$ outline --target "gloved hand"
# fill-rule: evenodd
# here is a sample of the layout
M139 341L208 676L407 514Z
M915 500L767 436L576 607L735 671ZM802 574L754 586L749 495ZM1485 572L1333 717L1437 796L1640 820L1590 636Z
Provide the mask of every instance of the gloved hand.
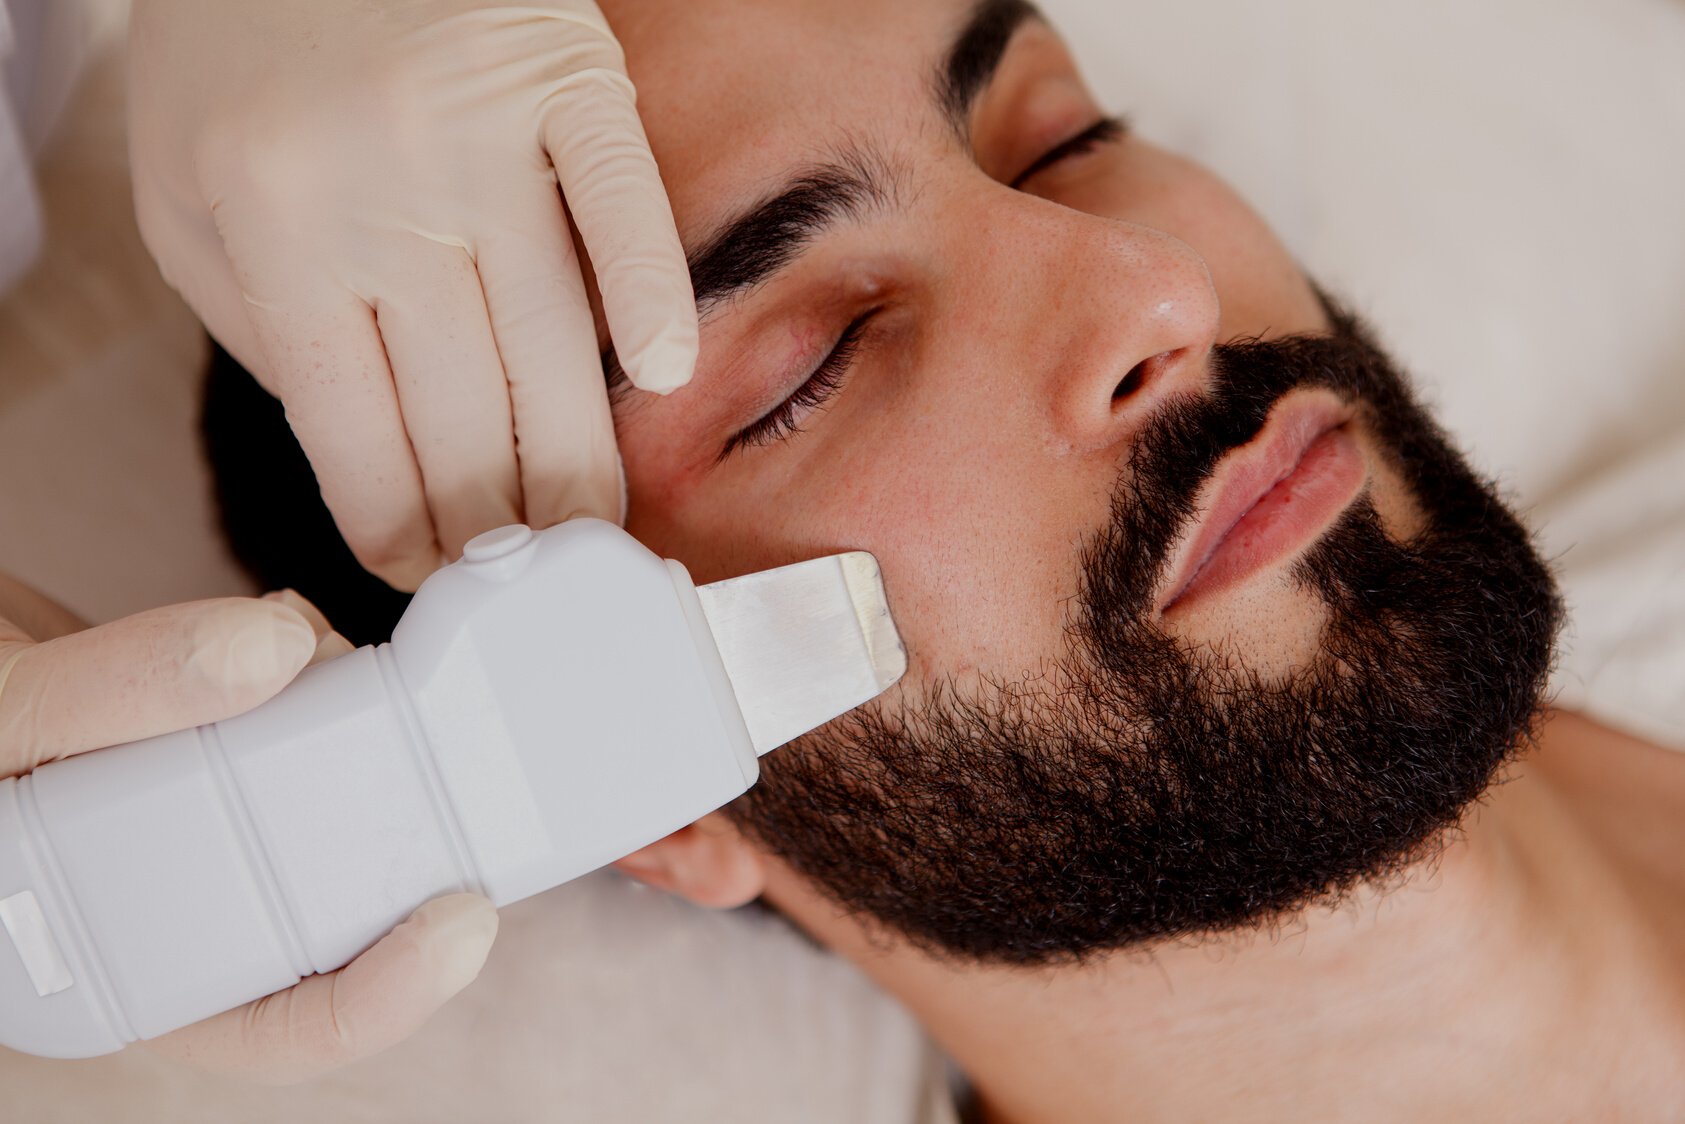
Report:
M0 578L0 777L16 775L65 756L227 718L258 705L286 685L309 662L339 654L351 648L307 602L290 592L259 600L230 598L171 606L46 640L70 624L67 613ZM348 966L334 972L307 978L294 987L146 1043L149 1047L211 1069L272 1082L299 1081L386 1048L415 1032L430 1015L478 974L497 931L497 914L489 899L458 893L431 901Z
M521 520L542 527L580 513L619 519L623 489L591 311L570 231L569 212L589 256L618 358L635 387L665 393L689 381L697 350L697 322L682 247L640 122L619 46L593 0L530 0L516 7L469 0L137 0L130 25L130 139L140 230L163 272L223 345L281 399L339 526L361 563L397 587L409 589L477 532Z

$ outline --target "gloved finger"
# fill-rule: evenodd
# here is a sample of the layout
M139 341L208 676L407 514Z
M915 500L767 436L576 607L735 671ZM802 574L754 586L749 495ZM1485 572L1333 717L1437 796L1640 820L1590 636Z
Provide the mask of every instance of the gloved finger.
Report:
M439 545L449 559L459 556L464 542L482 531L520 521L521 505L509 392L480 281L472 260L462 248L425 242L426 249L406 262L403 290L382 298L377 320L395 378L404 424L417 460Z
M545 108L543 140L557 173L570 213L586 247L602 298L605 318L619 358L632 384L642 389L665 394L689 382L698 354L698 322L687 265L667 196L635 106L635 93L625 74L605 67L584 71L559 88Z
M408 437L374 312L353 294L332 303L297 309L269 305L252 307L252 320L272 381L271 388L283 399L291 426L316 475L324 502L359 563L397 589L412 590L440 564L438 544L424 494L422 476Z
M303 668L318 643L308 622L286 605L240 597L166 606L39 644L14 641L0 645L0 776L14 775L60 757L217 721L245 711L273 696Z
M624 517L621 479L613 425L590 305L562 208L552 191L546 205L532 209L532 223L518 234L491 235L479 246L479 269L508 378L526 519L534 527L543 528L583 514L620 523Z
M386 1049L415 1033L435 1011L478 976L496 935L499 916L489 900L476 894L455 894L431 900L351 964L335 972L309 977L293 987L145 1043L152 1049L208 1069L275 1084L303 1081Z
M246 303L216 226L182 210L182 206L141 168L134 171L135 212L142 240L166 281L194 311L219 344L263 382L267 374Z
M290 588L264 594L263 600L272 601L285 605L295 610L310 624L316 638L316 646L306 666L312 666L356 649L343 635L334 630L320 610L311 602Z

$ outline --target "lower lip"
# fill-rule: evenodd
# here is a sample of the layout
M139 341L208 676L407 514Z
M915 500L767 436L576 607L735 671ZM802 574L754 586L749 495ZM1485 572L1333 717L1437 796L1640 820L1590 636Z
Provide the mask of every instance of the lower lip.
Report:
M1226 588L1294 553L1322 533L1351 502L1366 479L1363 458L1354 440L1343 427L1331 430L1312 443L1295 469L1264 495L1229 531L1173 604L1178 606Z

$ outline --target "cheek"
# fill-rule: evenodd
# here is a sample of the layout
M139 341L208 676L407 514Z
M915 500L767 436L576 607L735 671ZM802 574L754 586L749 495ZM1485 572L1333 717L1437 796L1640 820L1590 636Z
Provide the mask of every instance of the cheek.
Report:
M912 435L898 447L918 454L862 468L869 473L853 501L839 493L834 509L821 516L832 526L851 525L862 543L879 555L893 609L906 632L910 649L921 675L964 677L979 670L1009 677L1035 666L1057 649L1062 632L1061 606L1077 593L1076 553L1085 531L1094 527L1099 510L1049 468L1007 445L991 445L979 430L957 427L948 434ZM971 441L954 442L954 430L970 435Z
M837 455L789 474L744 470L693 491L687 503L669 507L639 502L637 474L633 469L633 515L627 529L657 552L682 561L700 583L847 549L869 549L881 564L893 612L909 648L916 679L965 678L979 670L1011 678L1036 667L1062 645L1064 608L1077 593L1080 544L1097 528L1106 511L1107 482L1014 444L999 426L983 427L949 413L874 425L867 437L831 444Z

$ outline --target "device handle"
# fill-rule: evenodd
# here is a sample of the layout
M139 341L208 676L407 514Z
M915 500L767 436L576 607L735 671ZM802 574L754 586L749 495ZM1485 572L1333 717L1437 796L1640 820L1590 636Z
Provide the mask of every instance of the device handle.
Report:
M270 702L235 719L58 761L0 785L0 923L13 949L0 948L0 1044L46 1056L91 1056L178 1028L294 984L304 975L342 967L430 897L478 886L392 667L390 651L384 646L360 650L309 669Z
M612 524L582 518L539 532L515 525L481 535L420 587L391 644L357 651L308 669L264 706L214 725L65 759L0 787L0 1044L45 1056L91 1056L178 1028L349 962L430 898L461 890L480 891L500 907L595 869L723 806L756 781L758 758L693 585L681 566L662 560Z

